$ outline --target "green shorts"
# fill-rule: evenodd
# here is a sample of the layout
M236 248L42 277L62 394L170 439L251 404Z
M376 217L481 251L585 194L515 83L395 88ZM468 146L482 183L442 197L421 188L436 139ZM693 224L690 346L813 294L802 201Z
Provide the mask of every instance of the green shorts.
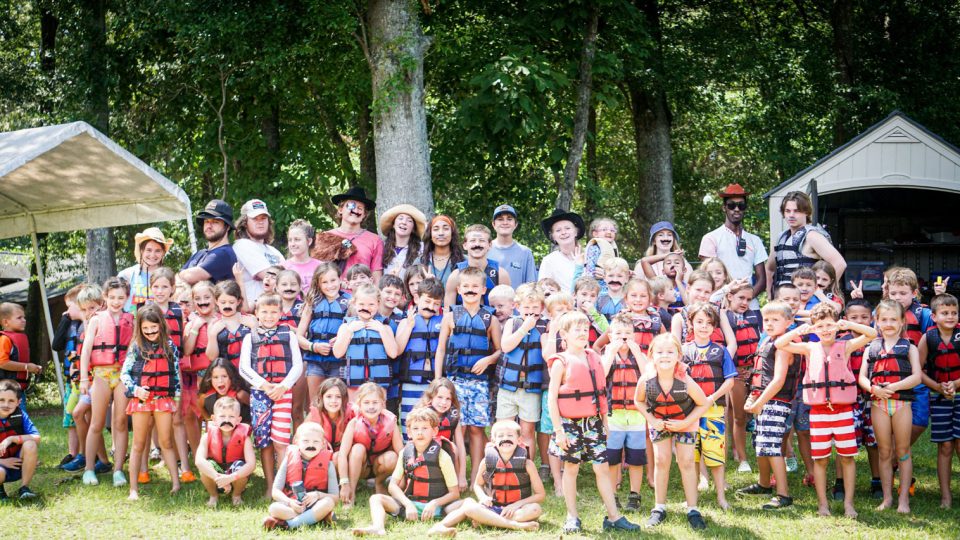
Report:
M64 405L64 410L63 427L68 428L75 427L75 423L71 414L73 410L79 402L80 392L77 383L71 381L65 386Z
M427 503L412 501L417 510L418 518L422 516L425 507ZM405 519L406 514L403 506L400 507L397 513L392 515L400 519ZM443 515L443 506L438 506L434 514L434 518L441 518Z

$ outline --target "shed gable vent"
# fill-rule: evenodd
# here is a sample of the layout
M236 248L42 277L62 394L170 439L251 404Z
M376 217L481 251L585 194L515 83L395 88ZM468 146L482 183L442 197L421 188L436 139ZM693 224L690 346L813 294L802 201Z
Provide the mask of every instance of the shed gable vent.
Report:
M878 138L875 142L882 143L920 143L917 139L899 127L895 127Z

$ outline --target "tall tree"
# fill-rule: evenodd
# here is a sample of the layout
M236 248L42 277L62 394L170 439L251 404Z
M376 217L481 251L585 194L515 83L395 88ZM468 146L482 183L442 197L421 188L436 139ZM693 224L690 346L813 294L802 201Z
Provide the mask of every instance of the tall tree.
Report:
M430 39L423 35L418 13L413 2L409 0L369 0L366 18L366 34L368 38L368 61L371 71L373 103L373 136L376 167L378 208L385 210L399 203L410 203L431 215L434 207L431 179L430 151L427 136L423 75L424 55L430 44Z

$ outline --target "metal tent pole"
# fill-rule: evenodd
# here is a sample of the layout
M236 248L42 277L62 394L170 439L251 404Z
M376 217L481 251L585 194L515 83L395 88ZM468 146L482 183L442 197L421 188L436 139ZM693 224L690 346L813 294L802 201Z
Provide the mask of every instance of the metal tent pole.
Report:
M65 396L65 392L62 369L57 351L53 347L54 332L47 294L44 272L36 229L36 221L31 213L31 237L35 259L45 321L57 378L58 388L62 402Z

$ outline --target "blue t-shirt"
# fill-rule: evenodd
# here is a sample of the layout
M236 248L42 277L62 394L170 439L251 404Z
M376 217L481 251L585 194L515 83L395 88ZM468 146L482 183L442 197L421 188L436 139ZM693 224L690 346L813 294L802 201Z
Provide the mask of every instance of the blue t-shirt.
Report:
M515 288L522 284L537 281L537 268L531 250L514 241L509 247L502 248L493 243L487 257L500 265L501 270L506 270L511 279L511 286Z
M197 267L201 268L211 275L210 280L215 284L222 281L233 279L233 266L238 261L232 245L226 244L212 249L202 249L194 253L187 262L183 265L182 269Z
M738 373L735 363L728 350L724 347L723 350L723 355L722 370L724 379L728 379L736 377ZM705 350L712 345L709 342L707 345L703 346L696 345L699 355L705 355Z
M23 402L21 399L21 405L20 409L22 413L22 427L23 425L22 434L25 435L40 435L39 431L33 423L28 414L23 406ZM6 427L8 419L0 419L0 427Z

